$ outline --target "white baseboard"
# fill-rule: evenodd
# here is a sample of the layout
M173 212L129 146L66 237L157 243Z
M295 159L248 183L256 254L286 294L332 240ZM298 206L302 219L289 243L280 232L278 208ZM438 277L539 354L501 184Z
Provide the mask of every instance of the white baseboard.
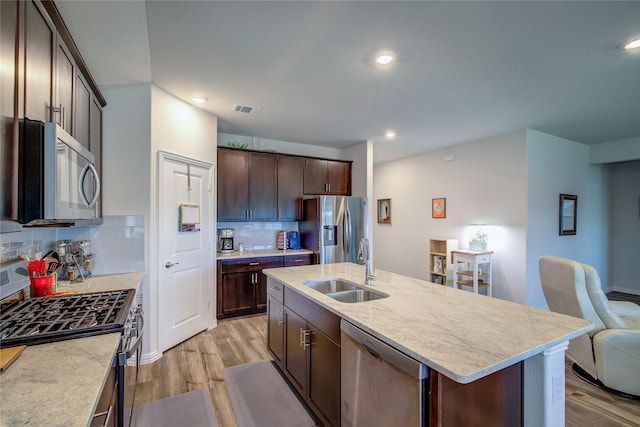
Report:
M142 354L141 359L141 365L152 363L158 360L162 357L162 353L157 351L154 351L154 352Z

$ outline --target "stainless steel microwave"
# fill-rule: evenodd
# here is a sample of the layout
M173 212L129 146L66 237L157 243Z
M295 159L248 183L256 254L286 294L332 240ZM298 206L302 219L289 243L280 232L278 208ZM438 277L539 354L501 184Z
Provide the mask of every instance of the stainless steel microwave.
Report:
M29 226L61 226L101 224L99 203L100 193L100 180L95 165L95 156L58 125L52 122L43 122L23 119L20 124L19 204L18 217L20 223Z

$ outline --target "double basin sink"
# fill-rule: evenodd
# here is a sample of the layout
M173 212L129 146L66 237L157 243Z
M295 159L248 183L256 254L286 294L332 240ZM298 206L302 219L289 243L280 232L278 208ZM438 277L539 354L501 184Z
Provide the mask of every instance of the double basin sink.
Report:
M354 303L370 301L389 297L389 295L381 292L365 288L352 282L341 279L323 279L321 280L307 281L303 283L308 287L311 288L336 300L345 303Z

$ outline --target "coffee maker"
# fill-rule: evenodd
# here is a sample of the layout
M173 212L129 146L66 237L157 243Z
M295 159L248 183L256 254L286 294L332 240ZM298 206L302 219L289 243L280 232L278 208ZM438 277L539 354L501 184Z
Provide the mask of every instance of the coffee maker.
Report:
M218 252L225 254L226 253L230 253L234 252L234 228L223 228L217 230L218 238Z

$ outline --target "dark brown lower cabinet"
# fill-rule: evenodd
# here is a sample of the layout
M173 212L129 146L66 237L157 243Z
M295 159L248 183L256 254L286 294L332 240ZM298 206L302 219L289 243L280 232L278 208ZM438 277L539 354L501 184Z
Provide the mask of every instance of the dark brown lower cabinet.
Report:
M521 362L467 384L460 384L435 371L430 370L430 408L430 426L465 427L482 427L489 426L502 427L523 426L522 379L522 362Z
M340 372L341 352L340 345L331 340L324 334L312 326L308 324L310 346L308 350L309 379L308 384L308 397L310 401L322 416L322 418L328 421L331 426L340 426Z
M217 319L265 312L267 308L267 277L262 273L262 269L283 267L283 257L279 256L263 257L226 260L217 261Z
M267 316L268 320L267 339L268 349L272 355L277 365L282 369L284 358L284 344L285 342L284 329L285 316L283 303L278 300L269 293L267 300Z
M221 260L217 261L217 318L219 319L265 312L267 308L267 277L261 269L313 264L314 254L298 254L296 255L276 256ZM278 298L282 303L282 297Z
M286 309L285 312L286 319L285 328L285 349L284 370L287 375L300 394L304 396L307 385L307 352L303 345L303 340L307 338L304 335L307 328L307 322L293 311Z
M267 286L269 294L268 305L268 347L275 360L299 394L324 426L340 426L340 340L339 317L294 291L282 287L277 281L270 279ZM277 292L282 296L283 303L277 300Z
M118 381L116 374L116 368L112 367L110 370L105 382L90 424L91 427L116 427L117 423L117 417L118 395L117 391Z
M219 285L222 296L219 302L219 310L218 317L230 317L252 313L258 310L255 304L255 286L253 280L255 272L241 272L237 273L227 273L222 275L222 280Z

